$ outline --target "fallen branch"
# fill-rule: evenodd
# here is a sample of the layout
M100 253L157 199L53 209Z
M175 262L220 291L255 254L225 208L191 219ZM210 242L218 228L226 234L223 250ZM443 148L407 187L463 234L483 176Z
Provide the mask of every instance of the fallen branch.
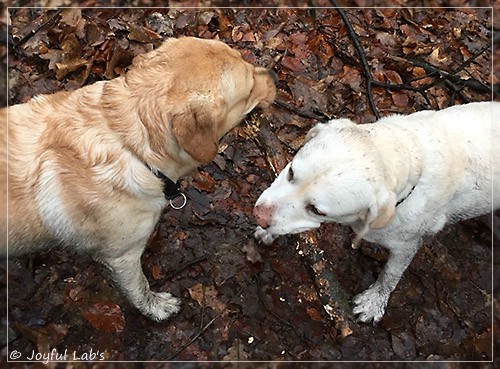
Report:
M396 90L406 90L416 92L422 95L430 106L430 101L425 93L428 89L434 86L439 82L444 81L445 85L452 90L452 100L457 93L465 103L470 101L459 86L468 87L482 93L492 93L492 87L474 78L463 79L455 74L463 70L475 60L479 56L487 50L491 48L490 44L486 45L475 53L452 72L446 72L426 62L409 58L407 59L395 56L390 57L393 59L406 62L419 67L425 70L426 75L412 79L403 84L398 85L379 82L372 77L366 57L357 36L344 11L338 4L336 0L330 0L330 2L335 8L341 17L346 27L349 37L353 43L359 58L366 81L367 89L367 95L369 104L377 119L380 118L374 102L373 96L371 91L373 86ZM418 79L438 76L438 80L420 87L415 87L410 84Z
M423 69L428 73L432 73L437 74L440 78L444 80L448 80L452 83L469 87L477 91L482 93L491 92L491 87L486 85L479 81L473 78L463 79L451 73L442 70L428 63L423 61L410 58L403 58L395 56L392 56L391 59L398 61L409 63L415 66L419 67Z
M380 119L380 115L375 105L374 99L371 91L373 79L371 74L367 60L361 45L355 32L350 22L342 8L340 8L336 0L330 0L330 3L334 6L341 17L346 27L349 36L354 45L361 63L364 76L366 80L368 101L371 108L377 119Z
M311 237L312 232L308 235L298 235L297 247L299 251L299 255L305 267L310 273L319 298L324 309L329 319L333 321L336 329L341 337L346 337L352 333L349 323L350 308L348 295L341 288L332 271L331 263L323 257L323 251L318 247L315 239ZM264 156L272 173L277 176L287 163L286 154L284 149L276 135L271 129L271 124L261 117L262 122L259 128L256 121L251 127L256 127L256 133L247 133L255 142L260 151L264 153ZM293 327L290 323L284 320L280 317L276 316L282 322ZM264 304L265 308L272 314L275 315L268 307Z
M333 272L333 268L330 261L324 257L324 251L318 247L316 237L314 232L308 232L298 236L297 247L298 253L302 261L312 278L319 298L324 310L329 318L334 324L339 336L343 339L353 333L348 322L353 320L350 304L350 297L342 288L338 282Z

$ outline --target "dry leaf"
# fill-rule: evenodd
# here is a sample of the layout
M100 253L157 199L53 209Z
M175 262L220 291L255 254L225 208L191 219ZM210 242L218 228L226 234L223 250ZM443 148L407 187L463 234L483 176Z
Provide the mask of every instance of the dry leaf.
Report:
M224 312L226 308L226 304L218 300L217 295L217 291L214 286L205 286L199 283L187 289L188 290L192 299L198 302L199 305L203 307L209 307L216 311L220 313Z

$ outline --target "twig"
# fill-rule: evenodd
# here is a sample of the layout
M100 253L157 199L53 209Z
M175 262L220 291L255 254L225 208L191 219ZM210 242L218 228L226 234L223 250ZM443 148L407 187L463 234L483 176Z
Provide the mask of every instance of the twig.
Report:
M339 6L336 0L330 0L330 3L334 6L341 17L346 27L349 37L353 43L358 55L360 61L362 66L363 72L365 76L367 88L367 95L369 104L371 108L377 119L380 119L380 115L375 105L374 99L371 91L372 87L372 83L373 79L364 52L356 34L345 12Z
M468 59L455 69L452 73L453 74L455 74L462 70L470 64L478 57L487 50L491 48L491 44L488 44L475 53Z
M395 56L391 56L393 60L405 62L424 69L428 73L432 73L437 74L440 78L444 80L448 80L453 83L472 88L479 92L485 93L486 92L491 92L491 87L486 85L479 81L473 78L467 79L466 80L459 77L448 72L442 70L428 63L423 61L410 58L403 58Z
M216 319L220 317L220 313L213 318L202 328L200 332L193 337L188 343L181 347L181 348L168 358L167 357L166 361L169 361L173 359L184 350L192 344L203 335L203 334L213 323Z
M171 272L164 277L154 281L150 284L152 288L153 287L157 286L179 274L184 270L191 266L207 260L207 256L206 255L199 257L189 261L184 264L178 268L174 271Z
M14 42L13 47L14 49L18 48L23 44L26 42L38 32L53 22L59 15L62 11L64 9L60 9L56 11L56 13L43 23L35 29L32 30L21 38L21 39L16 42Z
M422 96L430 107L431 104L428 97L425 92L426 90L434 85L434 83L431 83L424 86L418 87L414 87L408 84L409 82L408 82L404 84L399 84L383 83L376 80L371 81L375 86L398 91L405 90L416 92L421 94Z
M290 111L297 115L305 118L314 119L320 121L324 120L325 118L327 119L331 119L325 115L321 116L311 113L302 111L289 105L284 102L279 100L275 100L273 103L277 106Z
M273 59L273 63L269 66L268 65L268 69L273 70L280 61L287 53L288 49L287 51L286 49L284 54L279 54L278 57ZM280 33L284 28L286 24L286 22L284 22L280 24L280 25L277 29L276 35Z

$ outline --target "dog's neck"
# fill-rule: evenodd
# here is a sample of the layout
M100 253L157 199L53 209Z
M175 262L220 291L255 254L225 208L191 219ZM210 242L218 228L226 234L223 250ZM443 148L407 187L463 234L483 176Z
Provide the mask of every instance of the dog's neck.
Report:
M406 195L405 195L401 198L398 197L398 199L396 203L396 207L403 203L412 193L414 190L416 186L416 184L415 184Z
M172 200L181 195L180 185L179 181L174 182L173 180L168 177L162 172L160 170L156 170L152 168L146 164L146 165L151 172L163 182L163 194L167 200Z
M400 136L395 136L391 126L387 127L383 125L376 126L376 130L372 136L372 139L381 155L382 163L382 169L385 174L385 185L388 190L395 194L397 203L402 203L412 193L419 181L422 171L422 153L419 145L414 136L410 133L403 133L409 140L402 140ZM404 142L411 142L410 146Z
M145 114L150 110L141 105L141 98L130 93L130 88L126 86L125 77L118 77L102 84L102 94L100 102L101 111L111 129L120 136L123 145L141 161L151 168L153 173L161 172L167 178L175 183L181 177L195 169L200 164L181 149L170 131L168 122L161 121L165 117Z

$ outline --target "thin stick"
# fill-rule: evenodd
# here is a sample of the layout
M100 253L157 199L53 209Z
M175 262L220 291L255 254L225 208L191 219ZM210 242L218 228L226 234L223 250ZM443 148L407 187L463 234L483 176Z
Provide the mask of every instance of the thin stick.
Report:
M284 102L279 100L276 100L272 103L277 106L290 111L297 115L305 118L314 119L320 121L327 119L331 119L329 117L325 116L320 116L315 114L302 111L289 105Z
M380 115L376 107L373 96L371 91L373 78L372 77L367 60L361 45L355 32L345 12L339 6L336 0L330 0L331 4L334 6L341 17L346 27L349 37L353 43L358 55L360 61L362 66L363 72L365 76L367 88L367 95L369 104L371 108L377 119L380 119Z
M203 335L203 334L213 323L216 319L220 317L220 314L218 314L213 318L202 328L200 332L193 337L188 343L183 346L176 352L168 358L165 360L169 361L173 359L184 350L192 344Z
M21 38L21 39L16 42L14 42L13 49L17 48L26 42L38 32L45 27L54 21L59 15L62 11L64 9L59 9L58 11L45 22L35 29L32 30Z

